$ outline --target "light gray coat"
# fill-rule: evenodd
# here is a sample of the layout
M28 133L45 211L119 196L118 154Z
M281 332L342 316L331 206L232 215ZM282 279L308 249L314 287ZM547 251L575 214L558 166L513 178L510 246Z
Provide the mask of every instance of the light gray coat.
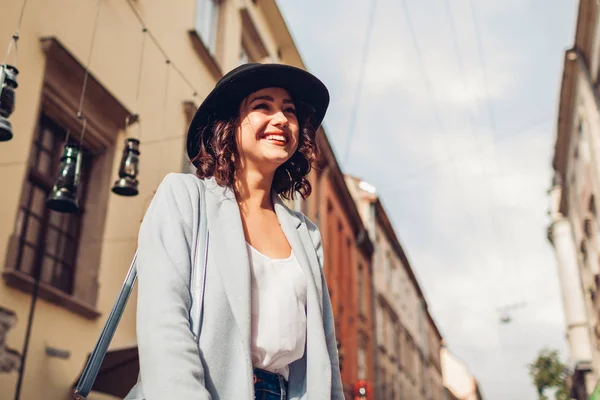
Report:
M166 176L156 192L140 227L138 249L137 335L140 360L140 380L125 399L165 400L169 399L228 400L253 399L253 378L250 349L250 267L239 208L232 189L216 185L214 179L201 180L191 174L172 174ZM340 375L332 308L322 269L323 257L321 238L317 227L302 214L289 209L277 195L273 194L274 207L281 226L307 278L307 341L304 356L290 365L289 400L344 399ZM198 231L201 192L203 183L206 188L205 194L209 239L203 321L199 344L194 338L189 321L191 301L190 272Z

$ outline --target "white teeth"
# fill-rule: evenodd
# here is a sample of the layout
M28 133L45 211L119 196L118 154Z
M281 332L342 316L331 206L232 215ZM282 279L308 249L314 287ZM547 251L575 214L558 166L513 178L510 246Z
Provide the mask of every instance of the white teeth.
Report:
M286 140L285 136L279 135L269 135L265 137L265 139L270 140L274 140L284 142L286 142Z

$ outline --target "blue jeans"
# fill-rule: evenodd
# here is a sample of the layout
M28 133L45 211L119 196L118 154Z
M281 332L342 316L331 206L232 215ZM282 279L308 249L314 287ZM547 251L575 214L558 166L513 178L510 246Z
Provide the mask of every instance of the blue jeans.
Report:
M287 382L282 375L274 373L258 368L254 368L254 400L287 400L287 390L288 386Z

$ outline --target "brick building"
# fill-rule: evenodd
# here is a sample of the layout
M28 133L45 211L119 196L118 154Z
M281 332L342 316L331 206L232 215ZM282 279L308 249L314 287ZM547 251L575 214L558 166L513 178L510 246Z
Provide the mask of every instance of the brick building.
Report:
M373 271L373 308L375 312L376 335L375 368L376 378L374 389L377 399L398 399L402 398L443 400L444 393L440 360L440 350L442 343L442 337L429 312L425 298L406 254L400 243L392 224L374 187L357 178L347 176L346 180L374 246Z
M342 369L342 379L347 397L352 399L355 384L360 380L365 380L372 385L374 381L374 324L372 308L371 263L373 252L373 246L344 178L325 133L321 131L318 136L318 143L321 153L318 168L310 175L314 193L301 206L309 218L318 224L323 240L325 260L324 270L331 297L339 345Z

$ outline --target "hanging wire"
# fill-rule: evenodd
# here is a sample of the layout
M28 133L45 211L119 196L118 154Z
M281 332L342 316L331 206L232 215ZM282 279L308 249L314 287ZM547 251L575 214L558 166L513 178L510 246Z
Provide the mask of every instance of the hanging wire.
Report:
M129 115L126 119L126 126L128 126L129 122L138 124L137 131L136 139L140 140L141 134L141 124L139 112L139 98L141 86L141 82L144 60L146 38L148 30L144 25L142 28L142 40L139 60L138 67L137 79L136 90L135 107L136 113L131 117L132 121L129 121Z
M170 71L171 63L169 59L165 60L166 66L165 88L164 92L163 109L163 114L161 126L161 132L164 132L166 123L166 118L168 102L169 84Z
M469 3L473 25L475 30L475 36L477 52L482 72L483 87L485 95L487 112L492 135L492 145L491 149L493 153L490 158L495 167L495 172L498 176L502 176L496 154L496 143L498 139L497 124L490 98L489 85L486 57L482 40L482 36L476 4L474 0L470 0ZM500 232L499 228L500 224L497 220L496 216L491 210L497 206L496 198L488 193L484 191L488 204L490 204L490 211L489 216L493 231ZM514 250L517 245L517 241L513 232L509 237L511 248L506 251L499 249L502 254L517 254ZM513 257L513 285L518 287L518 283L520 276L516 261ZM499 245L500 241L495 241ZM524 295L520 293L521 298Z
M350 115L351 120L349 130L348 137L346 141L346 147L344 155L344 163L347 167L351 153L358 111L364 84L364 80L366 73L366 65L368 61L368 58L376 11L377 5L377 0L371 0L371 5L370 7L362 53L360 64L359 78L354 96L354 101Z
M137 101L139 100L141 81L143 65L144 54L146 37L147 32L147 28L144 27L142 30L142 42L139 61L138 66L138 75L136 93L136 107L137 105Z
M468 94L469 101L472 106L475 102L472 93L468 88L464 62L459 47L456 28L454 21L451 3L450 0L445 0L446 16L449 22L451 36L452 38L454 54L456 60L459 76L462 86L463 92ZM476 127L475 116L472 107L468 107L468 113L471 131L474 141L480 147L481 140L479 131ZM482 161L482 169L485 174L485 162Z
M64 145L67 145L69 141L71 129L69 128L68 127L65 137Z
M192 101L197 107L196 100L198 96L198 94L195 90L192 94Z
M86 131L87 123L87 118L83 117L82 128L82 130L80 136L80 147L78 153L77 151L76 165L75 169L76 177L75 179L77 184L79 184L80 174L81 176L81 170L83 159L83 147L84 139Z
M439 133L443 143L445 158L450 158L451 156L449 149L448 133L445 125L443 122L438 104L435 99L433 88L429 71L427 67L414 25L413 23L411 14L406 0L400 0L403 10L404 17L417 58L423 80L425 84L425 90L436 124L438 125ZM459 182L454 162L452 162L450 169L453 181L458 184Z
M477 51L480 64L482 69L483 79L483 87L486 100L487 112L491 129L495 138L497 133L495 116L493 110L490 99L488 80L485 56L483 45L481 38L481 30L478 21L477 9L474 0L469 0L473 25L475 29L475 38L477 46Z
M83 119L82 113L85 95L89 74L89 69L91 62L91 58L94 50L95 40L98 24L101 7L101 0L97 0L97 6L96 13L94 22L92 36L90 44L90 48L86 65L83 83L80 99L77 115L77 117L79 120Z
M16 67L18 63L18 54L17 43L19 39L19 34L24 14L24 11L28 0L24 0L21 9L20 16L18 21L17 28L10 41L8 47L3 63L6 64L7 62L13 46L14 44L15 50L15 62L14 66Z
M126 0L128 5L136 17L143 28L146 29L148 36L166 60L171 60L170 64L174 71L176 71L183 81L187 84L194 94L197 94L198 92L191 83L190 81L182 72L172 61L149 28L139 12L131 0Z
M76 180L78 181L82 162L82 154L87 123L87 119L83 115L83 107L89 74L89 69L93 52L101 7L101 0L98 0L96 7L96 15L95 15L89 52L84 75L78 110L76 116L78 120L82 121L82 128L79 140L80 146L77 156L76 163L76 168L75 168L77 176ZM70 135L70 128L66 134L65 144L67 146Z
M87 118L83 117L82 126L82 130L80 136L80 142L83 146L83 141L85 136L87 124Z
M400 0L403 8L406 22L417 56L425 82L425 90L428 96L431 107L434 114L434 118L439 128L444 145L444 149L446 154L445 158L450 158L449 167L453 183L463 194L465 189L459 179L456 164L451 157L453 155L449 152L448 133L441 117L439 106L435 100L433 88L416 33L409 10L407 0ZM492 211L489 215L489 225L490 233L499 232L498 224ZM469 226L467 232L475 232L476 223L474 222L471 214L467 213L464 224ZM495 243L501 255L500 263L504 272L507 273L507 261L504 254L499 247L497 239ZM491 158L496 166L496 171L498 171L498 165L496 159L495 147L492 147L493 155ZM489 100L489 94L486 87L486 92L488 100L488 110L492 119L491 107ZM485 194L490 204L495 200L485 192ZM493 119L491 123L494 132L496 128ZM483 63L482 53L482 49L479 47L481 60ZM481 253L485 260L489 257L485 254ZM471 0L471 6L474 7L473 0ZM495 145L495 141L491 142Z
M17 31L11 38L3 63L3 65L7 64L9 56L11 52L13 46L14 44L15 50L15 61L14 66L16 67L18 63L18 50L17 43L19 38L19 34Z
M475 145L465 149L459 153L456 153L448 157L435 161L397 178L396 181L404 185L417 179L421 180L429 173L435 171L435 169L454 162L458 159L463 159L474 156L480 156L480 147ZM510 135L502 135L496 142L496 146L500 144L506 144L521 138L521 135L539 127L554 120L552 115L547 115L542 118L538 119L531 123L519 129L514 130ZM387 195L395 195L407 191L406 186L393 188ZM500 178L503 176L495 176L495 178Z
M166 123L166 119L168 103L169 83L171 64L170 60L166 58L165 65L166 63L166 68L165 85L163 99L163 112L161 126L161 130L158 134L164 134ZM160 175L162 160L163 146L159 145L159 152L157 166L157 181L160 181Z

